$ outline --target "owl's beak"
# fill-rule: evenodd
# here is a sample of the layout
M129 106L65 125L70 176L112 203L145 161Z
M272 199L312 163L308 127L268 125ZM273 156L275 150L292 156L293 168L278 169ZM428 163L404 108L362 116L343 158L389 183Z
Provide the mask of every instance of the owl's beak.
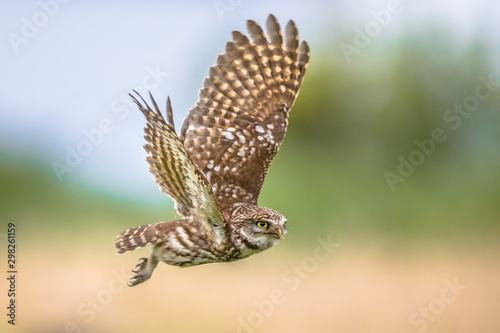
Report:
M282 230L281 228L277 228L276 232L274 234L273 232L273 236L277 238L277 239L281 239L282 237Z

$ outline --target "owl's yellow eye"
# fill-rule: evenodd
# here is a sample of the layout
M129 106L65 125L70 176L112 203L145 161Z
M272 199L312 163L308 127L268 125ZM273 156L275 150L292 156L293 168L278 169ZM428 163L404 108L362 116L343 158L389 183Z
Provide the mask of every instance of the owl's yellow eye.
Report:
M265 221L257 221L256 224L259 227L263 228L267 228L269 225L269 223Z

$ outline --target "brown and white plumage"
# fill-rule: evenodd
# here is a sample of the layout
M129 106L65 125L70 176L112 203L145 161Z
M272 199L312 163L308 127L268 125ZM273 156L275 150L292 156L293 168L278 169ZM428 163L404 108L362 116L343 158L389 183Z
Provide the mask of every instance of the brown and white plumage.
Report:
M290 111L299 91L309 58L309 49L306 42L299 43L297 29L293 21L288 21L283 38L279 24L274 16L270 15L266 23L267 38L258 24L250 20L247 25L250 38L239 32L233 32L233 40L226 44L225 53L218 56L216 65L211 67L200 91L199 100L186 117L179 138L175 131L170 100L167 101L167 122L162 116L157 105L151 95L152 109L139 94L140 100L132 96L148 122L145 129L147 160L161 190L175 200L177 211L184 219L170 222L163 222L131 229L119 234L116 244L119 254L150 244L154 244L153 253L149 259L141 259L130 285L135 285L148 279L159 261L182 267L212 262L237 260L271 247L286 233L284 216L271 209L257 206L257 201L268 169L285 135Z
M200 91L200 99L190 111L184 122L181 135L188 154L201 171L205 173L213 187L216 198L223 209L230 209L233 204L239 202L256 203L268 169L284 137L288 122L288 115L299 90L309 57L309 50L306 42L302 42L300 52L297 30L292 20L287 24L284 48L280 28L275 16L270 15L267 22L268 41L259 25L252 21L248 21L249 39L239 32L233 32L233 41L226 43L226 53L218 56L217 65L211 67Z

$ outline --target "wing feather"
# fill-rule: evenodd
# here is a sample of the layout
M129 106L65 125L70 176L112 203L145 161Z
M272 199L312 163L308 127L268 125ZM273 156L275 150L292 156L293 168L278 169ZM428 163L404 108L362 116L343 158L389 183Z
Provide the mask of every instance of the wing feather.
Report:
M202 221L207 221L207 230L216 229L217 233L224 228L225 220L211 189L210 184L203 173L195 166L175 131L171 103L168 97L167 102L167 123L150 93L150 96L155 112L141 96L135 91L141 102L135 96L130 95L139 108L146 117L145 138L147 142L144 147L148 155L146 159L150 166L150 171L154 176L160 190L170 196L175 202L178 213L185 218L196 218Z
M299 43L298 31L293 21L287 23L284 37L278 22L274 16L269 15L266 25L267 38L261 26L251 20L247 21L248 37L237 31L232 33L232 40L226 44L225 53L218 56L216 65L209 68L209 76L205 79L196 104L190 111L184 122L180 137L191 160L204 173L211 184L213 192L223 211L229 210L234 203L241 202L256 203L268 169L285 135L289 112L299 91L309 58L309 49L306 42Z

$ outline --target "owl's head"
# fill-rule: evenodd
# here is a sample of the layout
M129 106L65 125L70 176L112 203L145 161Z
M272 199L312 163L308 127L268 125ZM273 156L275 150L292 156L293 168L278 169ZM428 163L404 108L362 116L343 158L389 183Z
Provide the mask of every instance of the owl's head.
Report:
M286 220L284 216L274 210L268 208L246 203L238 203L233 206L233 211L231 217L231 222L240 235L244 243L249 247L255 250L264 250L270 248L281 240L287 234L286 224Z

